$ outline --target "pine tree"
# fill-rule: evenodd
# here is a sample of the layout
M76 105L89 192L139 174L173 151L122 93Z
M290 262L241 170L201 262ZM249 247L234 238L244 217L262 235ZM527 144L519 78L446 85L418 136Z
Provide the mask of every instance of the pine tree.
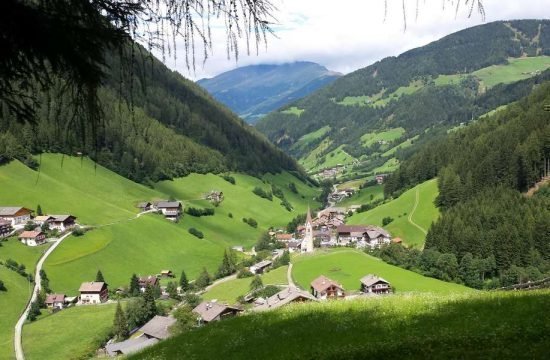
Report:
M251 291L255 291L259 290L263 288L263 282L260 276L258 275L256 275L253 279L250 285L250 289Z
M129 296L136 297L134 296L139 296L140 292L139 285L139 280L136 274L134 273L131 278L130 280L129 291Z
M143 294L143 298L145 303L144 306L146 314L147 319L151 319L153 317L157 314L157 309L154 296L153 289L150 285L147 285L144 293Z
M224 254L222 262L220 265L216 274L216 278L220 278L231 275L232 274L236 271L236 268L232 258L228 253L229 252L225 251Z
M179 284L181 288L181 291L184 292L188 290L189 288L189 283L186 274L184 270L183 269L179 280Z
M195 284L197 287L201 289L204 288L210 284L211 284L211 277L205 267L203 270L200 274L198 278L196 279Z
M97 274L96 275L95 281L98 282L105 282L103 275L101 271L102 270L98 270Z
M167 285L166 287L166 291L169 295L170 298L175 299L179 299L179 296L177 291L177 287L175 282L170 281Z
M121 306L120 302L118 302L117 306L114 320L113 325L113 333L116 339L119 341L123 340L127 338L129 334L127 318L125 313Z
M37 208L36 212L38 216L42 216L43 214L42 208L41 207L39 203L37 206Z

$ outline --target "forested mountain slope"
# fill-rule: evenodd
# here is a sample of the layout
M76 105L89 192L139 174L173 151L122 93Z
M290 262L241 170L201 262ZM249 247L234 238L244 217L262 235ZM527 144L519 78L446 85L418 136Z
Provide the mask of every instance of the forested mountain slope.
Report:
M384 188L387 196L398 195L406 188L438 175L439 196L435 201L442 211L441 216L431 227L427 234L425 248L434 251L453 254L460 265L467 267L472 258L491 258L495 268L494 281L498 283L510 284L539 279L550 274L550 187L543 187L531 197L521 194L549 172L547 161L550 157L550 112L546 109L550 103L550 81L537 86L531 95L490 116L480 119L475 123L425 144L401 164L400 169L390 176Z
M209 96L203 89L169 69L136 44L133 50L127 47L123 62L117 52L107 55L108 75L100 95L104 117L101 127L95 129L90 125L73 118L72 104L66 102L56 103L51 100L52 93L63 91L63 81L48 93L40 94L42 106L38 110L39 118L36 124L21 124L5 111L0 114L0 163L15 157L35 166L29 154L43 152L82 153L91 157L99 163L133 180L144 182L162 180L194 173L218 172L230 170L242 171L255 174L285 170L299 170L294 161L272 145L253 129Z
M519 20L504 22L495 22L463 30L445 37L426 46L408 51L397 57L389 57L345 76L313 94L265 117L258 123L257 128L283 149L301 159L306 168L319 169L330 165L329 158L338 157L339 151L348 154L338 162L366 166L371 164L370 171L395 156L397 150L414 142L422 142L427 130L448 129L469 121L498 107L517 100L530 92L530 86L517 87L512 91L507 87L521 80L526 81L550 68L550 20ZM397 135L386 138L382 135L386 130Z
M312 62L300 61L295 63L251 65L228 71L209 79L201 79L197 83L205 88L217 99L250 123L255 123L261 116L277 109L282 106L308 95L321 87L326 85L339 78L341 74L330 71L323 66Z

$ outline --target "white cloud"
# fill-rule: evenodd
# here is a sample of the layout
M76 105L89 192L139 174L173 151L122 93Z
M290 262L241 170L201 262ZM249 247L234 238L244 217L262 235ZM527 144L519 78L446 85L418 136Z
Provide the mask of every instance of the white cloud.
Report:
M329 0L272 0L279 7L276 16L278 23L275 27L277 38L270 37L266 50L262 45L257 56L254 50L251 55L247 55L245 43L241 42L241 53L237 64L234 59L227 60L224 30L216 26L213 30L213 53L203 66L202 59L198 58L196 72L188 71L184 61L183 46L178 46L178 62L167 59L167 65L192 79L210 77L239 66L263 63L280 63L301 60L317 62L332 70L347 73L370 64L387 56L395 56L405 51L428 43L456 31L483 23L481 16L475 11L468 19L468 9L462 6L457 14L449 2L443 10L443 0L406 0L407 28L405 32L401 0L387 0L388 8L387 17L384 22L384 0L340 0L336 2ZM483 0L486 13L486 22L501 20L532 18L541 18L543 14L549 16L550 0ZM416 20L416 3L420 5Z

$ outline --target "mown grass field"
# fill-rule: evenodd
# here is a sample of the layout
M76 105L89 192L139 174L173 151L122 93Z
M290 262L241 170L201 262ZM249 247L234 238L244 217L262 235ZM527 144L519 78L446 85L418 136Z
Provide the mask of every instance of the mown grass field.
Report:
M297 149L301 149L308 145L314 141L319 139L325 135L329 132L331 128L327 125L317 130L302 136L297 142L292 145L291 149L293 150Z
M374 185L376 186L371 186L358 190L354 195L350 197L345 199L337 204L337 206L341 206L343 207L353 205L361 205L370 203L374 201L379 200L384 198L383 189L383 185Z
M375 274L389 281L398 293L456 293L470 292L474 291L464 286L423 276L417 273L388 264L357 249L340 248L321 252L309 256L303 255L293 257L292 278L304 289L310 290L310 282L319 276L324 275L342 284L347 291L358 291L360 287L360 280L364 275Z
M390 224L384 227L390 232L393 237L400 237L406 245L412 246L423 247L426 233L432 222L438 218L439 214L438 210L435 206L434 201L438 194L437 182L435 179L423 183L405 192L398 198L377 207L369 211L357 214L348 219L348 224L370 224L382 226L382 219L385 217L390 217L394 219ZM418 191L418 203L415 209L416 197ZM413 223L417 224L420 228L414 225Z
M163 269L170 269L178 275L184 269L192 280L204 266L213 273L219 264L225 248L234 245L252 246L261 234L271 226L283 227L299 213L305 213L308 203L314 208L319 203L312 201L318 190L303 183L289 173L267 175L262 179L240 174L232 174L236 180L236 186L213 174L203 175L193 174L187 177L159 183L153 190L125 179L89 161L68 157L61 164L61 155L43 155L40 173L31 170L16 161L0 168L0 198L8 204L19 204L34 208L39 203L46 212L75 214L83 224L108 225L99 227L81 237L70 237L62 243L45 263L45 268L51 281L52 289L74 295L81 282L92 280L97 270L101 269L111 287L126 285L132 273L144 275L156 274ZM224 191L225 199L215 210L215 215L199 218L185 215L177 225L152 213L131 221L137 212L135 204L140 201L173 197L184 202L184 206L213 207L208 201L201 199L212 190ZM264 200L251 192L256 185L270 190L270 185L263 181L271 181L283 190L287 199L296 208L290 212L280 205L280 200L274 197L273 201ZM0 251L0 259L12 257L17 261L16 255L26 247L16 243ZM204 239L198 239L187 232L193 226L204 233ZM246 217L256 219L259 228L252 228L241 220ZM292 181L300 193L293 194L287 186ZM31 191L23 191L26 185ZM38 247L36 251L42 251L44 247Z
M329 168L337 166L337 165L350 164L354 162L355 158L343 150L344 145L340 146L319 158L316 157L329 146L331 141L326 139L322 141L318 147L304 158L299 161L308 171L317 171L325 168Z
M393 156L397 150L402 149L404 149L410 147L417 138L418 140L419 135L418 135L406 140L403 142L392 148L383 153L382 156L385 157Z
M367 147L373 144L378 141L392 141L400 137L405 133L405 129L401 128L392 128L394 129L389 129L385 131L374 133L368 133L361 136L361 141L363 146Z
M32 292L32 285L23 277L17 273L6 268L0 264L0 280L3 281L7 291L0 291L0 359L4 360L15 358L14 351L14 327L20 315L24 309L29 298Z
M302 109L297 108L299 107L294 106L280 112L282 113L289 114L299 116L306 110Z
M95 305L73 307L44 317L34 322L26 324L23 328L23 345L26 359L33 360L76 359L93 357L100 344L107 336L111 330L116 307L115 303L106 305Z
M549 306L550 291L535 291L515 293L479 293L460 295L437 296L429 295L376 297L358 300L297 304L269 312L253 314L215 323L168 340L133 356L129 359L216 359L222 353L225 359L243 359L252 357L260 359L375 359L542 359L547 357L550 344L550 322L540 312Z
M248 278L236 279L225 282L215 286L201 296L207 300L211 300L215 299L221 302L226 302L230 304L236 303L238 297L246 295L250 290L250 284L253 278L252 276ZM283 285L287 284L287 272L288 266L283 266L262 275L261 276L264 286L269 285Z

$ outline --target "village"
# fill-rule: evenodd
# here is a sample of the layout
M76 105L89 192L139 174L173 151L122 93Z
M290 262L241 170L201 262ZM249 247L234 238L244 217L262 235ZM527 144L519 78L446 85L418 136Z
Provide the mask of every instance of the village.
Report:
M74 294L53 293L44 288L44 278L48 276L37 267L33 299L24 315L30 319L34 317L34 303L38 301L50 312L61 311L68 307L97 305L116 302L128 297L152 295L157 301L177 299L188 306L193 305L189 310L194 314L196 326L200 326L244 313L276 309L291 303L312 302L389 294L393 292L390 282L373 274L366 274L357 285L357 289L347 290L339 283L323 275L313 280L309 289L301 289L292 282L285 286L276 287L267 293L252 291L244 296L242 302L237 304L222 303L214 299L195 303L205 291L204 287L195 285L193 280L186 284L180 280L179 286L170 280L176 276L170 269L159 269L158 274L150 274L132 278L128 287L110 288L99 270L95 280L83 282ZM330 207L319 211L314 218L308 207L305 222L297 227L295 232L289 233L281 229L271 229L268 234L270 241L277 247L268 258L253 256L257 261L250 264L243 270L255 278L282 264L289 265L291 252L297 256L306 255L321 248L338 247L353 247L361 249L376 248L393 242L390 234L381 227L370 225L345 225L346 213L352 209ZM0 238L16 236L22 245L34 247L52 243L56 245L69 235L81 235L92 228L79 223L75 214L56 215L44 214L38 207L36 217L30 208L20 206L0 207ZM156 314L145 323L132 330L129 339L112 339L97 353L109 356L125 355L141 350L171 336L170 328L177 326L177 320L169 311L163 315ZM183 203L176 200L144 201L136 205L141 214L156 213L171 221L177 222L183 214ZM203 197L214 203L223 201L223 192L212 191ZM246 252L242 246L234 246L232 251ZM256 255L254 248L246 255ZM172 304L174 311L180 306ZM40 293L44 298L39 301Z

